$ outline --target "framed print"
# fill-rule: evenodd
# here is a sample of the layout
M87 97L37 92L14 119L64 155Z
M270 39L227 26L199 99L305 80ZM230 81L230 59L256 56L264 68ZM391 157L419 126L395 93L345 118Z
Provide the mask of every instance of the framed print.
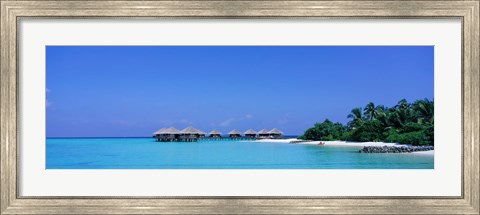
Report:
M1 134L1 214L304 214L358 213L364 214L479 214L479 146L479 1L97 1L17 1L1 0Z

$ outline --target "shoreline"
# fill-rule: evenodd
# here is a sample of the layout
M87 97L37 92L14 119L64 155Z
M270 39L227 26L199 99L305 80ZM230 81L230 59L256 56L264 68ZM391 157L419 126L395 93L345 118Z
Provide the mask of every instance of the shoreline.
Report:
M354 147L377 146L390 146L395 147L410 146L408 145L400 144L396 143L374 142L359 142L337 141L314 141L302 140L294 138L289 138L291 139L268 139L256 140L253 142L260 142L281 143L294 144L313 145L317 145L321 142L325 143L324 147L325 146L333 146L350 147ZM408 153L401 153L403 154L407 154L426 155L433 156L435 152L435 150L432 150L428 151L419 151Z

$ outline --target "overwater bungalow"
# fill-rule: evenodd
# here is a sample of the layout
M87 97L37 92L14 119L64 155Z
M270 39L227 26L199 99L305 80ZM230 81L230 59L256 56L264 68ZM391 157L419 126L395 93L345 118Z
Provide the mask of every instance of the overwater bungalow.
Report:
M219 131L215 129L210 132L209 133L209 137L214 138L221 138L222 133Z
M230 138L234 138L241 137L241 133L237 130L235 129L233 130L228 133L228 134Z
M160 136L161 132L162 132L167 128L162 128L160 129L153 133L153 134L155 138Z
M173 127L166 128L162 128L153 133L156 140L160 142L195 142L199 140L208 139L204 137L208 134L204 132L191 126L189 126L184 129L180 131ZM275 128L269 131L262 129L257 133L254 129L249 129L243 133L244 135L242 137L242 133L235 129L229 132L227 137L222 137L222 133L215 129L208 133L210 139L211 138L214 140L230 140L228 139L236 140L243 139L247 140L267 138L282 138L284 133Z
M195 141L203 135L204 137L205 133L191 126L190 126L188 127L187 127L181 131L180 132L180 137L181 141L186 141L188 142Z
M201 133L199 134L200 138L202 138L206 137L206 133L201 130L197 130Z
M245 137L249 137L254 138L256 137L257 132L252 129L248 129L248 130L244 132Z
M258 132L258 137L261 138L268 138L269 136L269 131L265 129L263 129Z
M274 128L268 132L268 136L271 138L282 138L283 136L283 132L275 128Z
M155 133L159 132L158 133L158 135L156 135L156 137L157 141L166 142L170 142L178 140L178 139L180 136L180 131L177 129L173 127L171 127L169 128L161 129Z

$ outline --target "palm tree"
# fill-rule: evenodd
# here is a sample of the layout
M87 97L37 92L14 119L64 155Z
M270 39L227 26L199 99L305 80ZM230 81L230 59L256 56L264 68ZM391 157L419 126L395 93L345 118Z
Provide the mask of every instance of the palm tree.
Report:
M406 122L411 118L411 112L410 105L407 101L406 99L401 99L394 107L390 109L391 112L390 121L395 127L400 128L398 127L403 127Z
M411 109L407 108L399 108L395 110L392 117L393 119L394 124L398 126L399 127L403 127L406 123L411 122L415 120L413 115Z
M380 105L376 106L377 113L378 112L384 111L382 112L384 112L388 109L386 107L382 105Z
M350 127L354 128L353 129L362 124L363 124L362 108L355 108L353 109L352 109L350 114L346 117L351 119L353 120L348 123Z
M376 111L376 120L380 121L385 128L388 128L390 124L389 122L390 112L386 110L387 109L383 106L377 106Z
M409 108L410 105L409 104L406 99L403 99L399 101L395 107L395 108L400 109L405 109Z
M369 102L371 103L368 103L364 109L364 115L368 118L366 119L372 120L376 118L377 114L377 112L375 106L373 102Z
M427 123L433 123L434 117L434 103L426 98L423 100L416 100L412 106L414 111L416 112L419 122L420 123L426 122Z

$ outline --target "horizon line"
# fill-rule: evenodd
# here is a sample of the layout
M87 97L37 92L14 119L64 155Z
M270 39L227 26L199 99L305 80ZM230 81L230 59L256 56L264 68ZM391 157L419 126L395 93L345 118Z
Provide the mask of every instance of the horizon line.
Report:
M72 137L74 136L70 137L45 137L48 138L152 138L153 136L153 135L151 136L110 136L106 137L108 136L102 137L103 136L98 136L90 137L92 136L86 137L88 136L82 137ZM302 136L300 135L282 135L285 136Z

